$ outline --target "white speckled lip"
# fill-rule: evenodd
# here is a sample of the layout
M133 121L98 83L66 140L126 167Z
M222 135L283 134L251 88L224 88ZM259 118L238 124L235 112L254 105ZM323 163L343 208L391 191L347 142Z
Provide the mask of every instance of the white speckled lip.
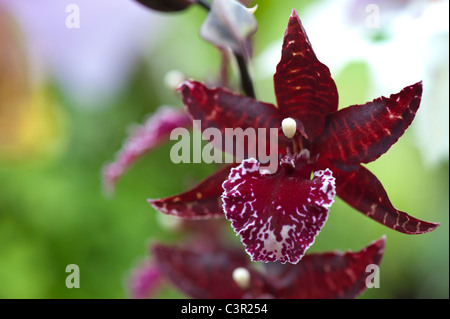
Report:
M295 264L301 259L307 249L311 246L327 219L329 208L334 201L335 191L335 180L330 170L317 171L311 180L299 177L287 176L283 168L274 174L262 174L259 170L259 162L253 158L244 161L230 172L229 179L222 184L224 191L222 195L223 207L226 218L231 221L233 228L245 246L247 252L253 261L262 261L266 262L278 260L283 263L288 262ZM283 159L288 163L288 159Z

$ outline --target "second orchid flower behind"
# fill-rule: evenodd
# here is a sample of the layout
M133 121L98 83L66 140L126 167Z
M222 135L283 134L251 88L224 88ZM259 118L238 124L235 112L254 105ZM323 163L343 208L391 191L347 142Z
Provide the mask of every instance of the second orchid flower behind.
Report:
M327 218L328 212L336 194L353 207L365 215L397 231L408 234L420 234L434 230L439 224L419 220L395 208L391 203L380 181L361 164L373 161L383 154L400 138L411 123L420 104L422 89L421 82L409 86L388 98L381 97L363 105L354 105L338 111L338 91L328 68L317 59L296 11L293 10L285 33L281 59L274 77L275 90L278 107L233 93L223 88L208 88L200 82L186 81L178 88L188 113L193 120L201 120L202 131L212 126L224 133L226 128L256 129L263 128L277 128L284 133L279 136L277 148L279 159L278 170L274 173L260 172L258 159L245 159L237 168L235 164L225 167L188 192L167 198L148 200L152 206L164 213L190 219L224 216L230 220L235 231L239 235L253 261L275 261L297 263L320 231ZM315 175L311 181L311 171Z
M204 238L200 242L179 246L164 245L155 243L152 246L151 256L131 273L129 290L132 298L142 299L155 297L160 289L167 285L176 287L186 295L192 298L209 299L334 299L350 299L358 297L367 289L370 279L367 269L376 268L380 265L385 247L385 238L382 237L357 252L348 251L344 252L337 251L307 254L299 264L294 265L275 263L268 263L255 267L254 263L249 262L248 258L242 250L233 247L208 244L208 238Z

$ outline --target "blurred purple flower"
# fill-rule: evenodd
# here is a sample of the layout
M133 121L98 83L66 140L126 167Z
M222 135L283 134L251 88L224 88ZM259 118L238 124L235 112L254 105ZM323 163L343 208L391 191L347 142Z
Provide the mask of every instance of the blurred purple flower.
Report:
M159 286L160 286L162 278L162 274L159 269L155 266L153 262L149 259L142 262L133 272L129 280L129 285L130 297L134 299L144 299L153 297L157 292Z
M161 33L159 27L162 20L161 16L130 0L98 0L94 1L84 0L42 0L38 1L20 0L0 0L0 4L15 17L24 35L32 70L33 80L38 81L45 77L49 72L55 76L62 86L66 94L80 106L89 107L99 106L117 93L128 79L136 60L144 49L148 49L155 45ZM70 28L71 15L76 14L73 8L77 8L79 15L79 27Z
M167 140L172 130L178 127L190 127L192 123L190 118L184 110L165 106L161 106L153 115L149 117L145 123L134 128L129 136L125 141L122 148L118 153L114 162L106 164L103 169L103 186L106 193L113 193L117 181L124 173L130 167L141 157L159 145Z

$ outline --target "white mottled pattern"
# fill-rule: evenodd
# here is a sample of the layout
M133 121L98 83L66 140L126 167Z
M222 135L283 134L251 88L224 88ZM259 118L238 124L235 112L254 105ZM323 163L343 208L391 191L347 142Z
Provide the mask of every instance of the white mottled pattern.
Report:
M278 260L282 262L297 263L314 241L315 237L320 231L327 219L329 208L334 201L335 191L335 180L330 170L316 171L312 180L292 173L292 169L286 169L281 166L275 174L264 174L259 171L259 162L252 158L242 162L238 167L232 169L228 180L221 184L225 191L222 195L223 207L226 218L232 222L232 226L241 239L253 261L262 261L266 262ZM294 159L286 157L281 159L285 166L289 165L296 170L302 171L307 163L307 158L298 156Z

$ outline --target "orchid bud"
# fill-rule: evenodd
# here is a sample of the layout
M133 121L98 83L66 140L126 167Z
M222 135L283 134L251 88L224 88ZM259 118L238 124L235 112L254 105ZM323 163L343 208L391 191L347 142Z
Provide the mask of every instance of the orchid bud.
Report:
M248 57L252 55L251 38L257 29L257 23L252 10L247 8L237 1L233 0L215 0L212 5L211 10L200 31L202 38L220 48L229 48L241 56Z
M138 2L142 4L151 9L164 12L168 12L181 11L185 9L195 2L195 0L135 0Z

